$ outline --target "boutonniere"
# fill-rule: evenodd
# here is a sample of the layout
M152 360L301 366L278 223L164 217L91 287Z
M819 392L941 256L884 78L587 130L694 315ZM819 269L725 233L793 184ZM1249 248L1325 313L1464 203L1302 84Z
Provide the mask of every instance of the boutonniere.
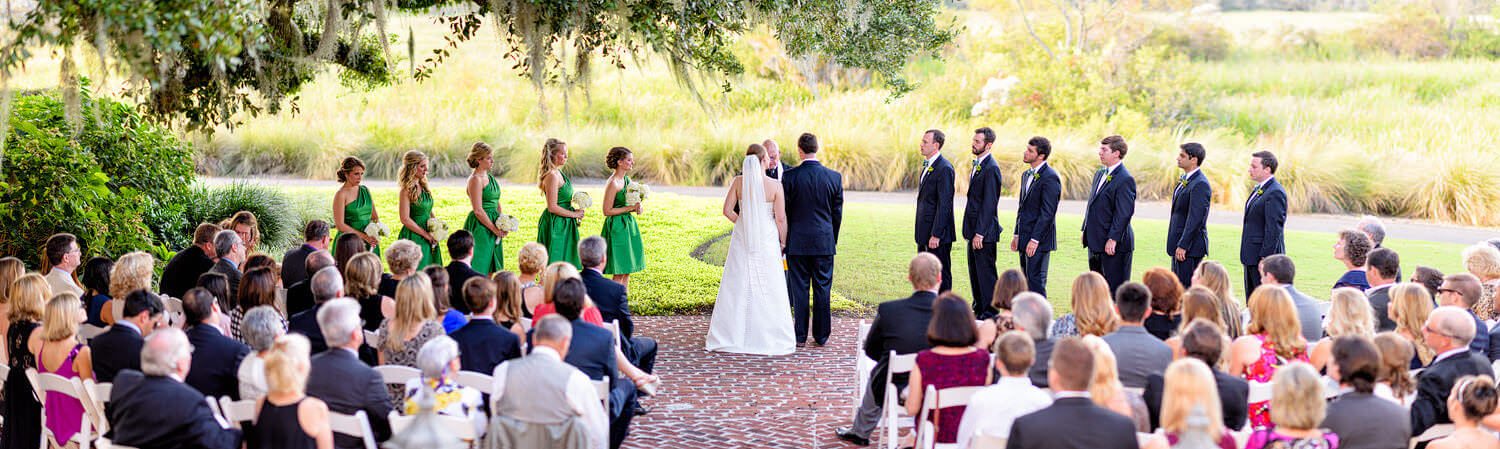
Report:
M1259 187L1254 191L1254 195L1257 196L1261 195L1265 192L1263 187Z
M1040 173L1039 171L1035 171L1037 172L1033 172L1031 176L1033 180L1035 180L1039 179Z
M928 166L925 171L925 172L930 174L933 170L935 167L932 166Z
M1113 175L1106 175L1104 179L1105 184L1106 183L1111 181L1113 177Z
M1179 179L1178 183L1177 184L1179 188L1184 187L1186 186L1187 180L1185 179Z

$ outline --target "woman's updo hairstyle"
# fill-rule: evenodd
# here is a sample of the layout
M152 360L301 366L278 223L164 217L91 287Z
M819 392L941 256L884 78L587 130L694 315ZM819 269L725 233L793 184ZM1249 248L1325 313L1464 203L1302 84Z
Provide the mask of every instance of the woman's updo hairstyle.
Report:
M336 173L338 182L347 182L348 174L357 168L365 168L365 164L358 157L351 156L344 158L340 165L340 169Z
M606 158L606 166L611 169L617 169L620 161L632 154L632 151L624 147L613 147L608 151Z
M754 155L759 158L763 158L767 155L767 150L760 144L751 144L746 151L745 156Z
M1494 380L1488 374L1478 376L1466 376L1458 380L1452 393L1458 402L1461 410L1468 419L1474 421L1480 420L1494 412L1497 406L1497 398L1500 398L1500 392L1497 392Z
M481 142L476 142L473 145L466 159L467 163L470 168L477 168L481 159L492 155L493 151L491 147L485 143Z

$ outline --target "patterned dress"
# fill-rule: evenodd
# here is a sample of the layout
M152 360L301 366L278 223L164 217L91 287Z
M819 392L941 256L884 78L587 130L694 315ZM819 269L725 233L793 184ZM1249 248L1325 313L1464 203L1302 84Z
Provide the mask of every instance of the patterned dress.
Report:
M1284 359L1279 356L1265 334L1253 334L1260 342L1260 356L1250 365L1246 368L1245 377L1248 382L1253 383L1269 384L1275 372L1280 366L1292 361L1310 362L1305 349L1299 349L1291 360ZM1270 420L1270 401L1265 401L1249 403L1249 413L1250 423L1254 429L1274 427Z
M952 387L975 386L984 386L989 367L989 353L981 348L968 353L956 355L944 355L928 350L920 351L916 358L916 364L921 373L922 385L912 387L924 390L930 385L939 390ZM936 438L937 443L956 443L957 431L966 407L950 407L940 411L934 416L929 416L938 424Z
M391 350L385 342L392 338L390 326L394 320L385 320L377 332L378 337L382 343L379 348L379 353L384 359L384 365L398 365L417 368L417 357L422 346L432 339L445 334L444 328L438 321L430 320L423 322L415 335L403 343L400 350ZM404 392L401 386L388 385L387 389L393 398L401 399Z

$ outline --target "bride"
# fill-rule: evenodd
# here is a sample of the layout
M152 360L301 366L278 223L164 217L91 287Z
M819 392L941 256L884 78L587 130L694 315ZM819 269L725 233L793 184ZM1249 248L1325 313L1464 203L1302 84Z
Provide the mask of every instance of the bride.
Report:
M724 202L723 213L734 224L720 287L717 297L706 342L706 350L765 355L783 355L795 352L793 325L781 254L787 235L783 190L779 183L765 177L763 166L772 162L763 146L753 143L746 152L742 174L734 178Z

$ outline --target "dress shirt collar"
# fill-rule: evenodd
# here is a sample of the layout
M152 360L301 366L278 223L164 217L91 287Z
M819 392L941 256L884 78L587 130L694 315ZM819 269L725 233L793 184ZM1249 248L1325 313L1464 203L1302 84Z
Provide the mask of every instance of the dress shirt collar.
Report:
M1191 180L1195 174L1196 175L1201 169L1202 168L1196 168L1191 171L1185 174L1183 179L1186 180Z
M494 321L493 315L477 314L470 314L469 317L470 321L479 320L483 320Z
M1437 355L1429 365L1437 363L1437 362L1448 358L1453 356L1467 352L1469 349L1467 345L1465 345L1450 350Z
M1383 290L1391 287L1396 283L1392 282L1383 285L1373 286L1366 290L1366 294L1367 296L1381 290Z
M1023 375L1014 377L1010 376L1003 376L993 385L1002 386L1009 389L1015 388L1033 387L1029 377Z
M1091 394L1086 391L1058 391L1054 393L1054 399L1079 398L1091 399Z
M992 153L987 153L982 156L978 157L974 160L974 167L978 167L984 164L984 162L992 156Z
M218 259L228 264L232 268L238 270L238 264L236 263L232 260L226 257L225 257Z
M128 320L124 319L119 319L114 324L118 326L122 326L126 328L135 331L139 335L143 335L142 330L134 323Z
M1274 175L1270 177L1269 177L1265 180L1257 184L1256 189L1259 190L1264 188L1270 181L1274 179Z
M1047 161L1044 160L1039 164L1033 168L1032 167L1032 172L1035 173L1041 173L1044 168L1047 167Z
M938 159L941 158L941 152L935 152L932 157L925 158L925 166L929 167L933 166Z
M1118 162L1105 168L1105 176L1111 175L1115 171L1123 164L1123 160Z
M563 359L558 352L552 348L542 345L534 345L531 350L530 356L543 356L555 361L559 361Z

